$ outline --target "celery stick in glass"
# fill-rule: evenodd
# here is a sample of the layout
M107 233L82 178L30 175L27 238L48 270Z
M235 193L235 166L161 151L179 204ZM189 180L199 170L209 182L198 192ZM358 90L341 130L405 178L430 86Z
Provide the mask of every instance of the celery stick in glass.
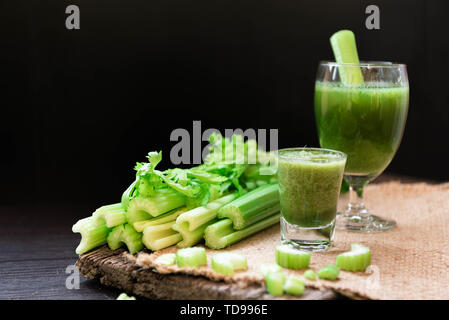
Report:
M82 254L103 244L106 243L107 237L110 230L106 225L99 226L95 226L91 216L80 220L71 228L74 233L81 233L81 241L76 249L76 254Z
M351 243L351 251L343 253L337 256L336 262L336 266L344 270L351 271L364 271L370 264L371 259L370 254L370 249L363 245L355 243Z
M324 267L318 271L318 276L320 279L335 280L338 278L339 272L339 268L336 268L338 267L331 265L329 265Z
M106 205L99 208L93 213L93 221L95 225L100 226L105 224L109 228L126 223L126 218L125 214L126 212L121 202L116 204Z
M358 65L360 63L356 46L355 37L353 32L349 30L341 30L332 35L330 39L332 49L334 53L335 59L337 63L346 63L354 65ZM340 66L339 71L341 81L345 84L363 84L364 82L363 76L360 68L356 68L351 66L348 67Z
M212 249L220 249L233 244L243 239L269 227L279 222L280 216L279 212L265 219L243 229L235 231L232 227L232 220L228 219L223 219L211 225L206 228L204 237L206 242L206 246Z
M182 208L175 209L157 217L147 220L138 221L133 223L134 228L139 232L143 232L143 230L147 227L154 226L167 223L168 222L175 222L177 217L188 210L187 209L186 207L180 207Z
M288 276L284 284L283 289L286 293L296 296L301 296L303 293L305 289L305 285L303 280L296 276Z
M207 258L205 249L200 247L194 247L190 248L180 249L177 251L176 258L178 267L190 267L197 268L200 266L207 265Z
M282 296L284 291L283 289L286 278L285 274L282 272L270 272L265 278L266 286L267 290L271 295L276 296Z
M264 219L279 211L279 189L278 184L266 184L255 189L247 193L224 206L218 210L218 218L228 218L232 220L234 229L239 230Z
M311 253L303 251L298 250L287 244L283 244L276 247L275 251L276 261L279 265L285 268L294 269L303 269L308 267L310 262Z
M154 263L157 264L165 265L167 266L174 265L176 261L176 254L172 253L168 253L170 254L164 254L160 256L157 258L156 259Z
M185 204L185 197L178 192L169 188L161 189L155 192L153 196L144 198L145 197L137 197L130 200L127 214L128 222L133 223L138 221L147 220L152 218L163 214L169 211L182 206Z
M215 254L212 258L212 262L211 262L213 270L218 273L228 276L233 275L235 270L247 270L247 260L245 256L239 254L227 252L222 252L224 253L219 253Z

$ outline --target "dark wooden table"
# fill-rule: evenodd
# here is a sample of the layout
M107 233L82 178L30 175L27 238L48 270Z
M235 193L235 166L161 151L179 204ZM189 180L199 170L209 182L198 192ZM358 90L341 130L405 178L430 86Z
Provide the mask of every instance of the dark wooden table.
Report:
M42 205L37 206L23 205L19 206L0 206L0 299L114 299L120 294L119 290L102 286L97 280L88 280L81 277L79 289L66 289L66 280L69 275L65 272L67 267L76 263L78 257L74 251L80 239L79 234L71 233L71 226L77 219L85 217L92 212L92 206L72 205ZM377 182L395 179L399 177L385 176ZM405 182L413 182L417 179L401 178Z

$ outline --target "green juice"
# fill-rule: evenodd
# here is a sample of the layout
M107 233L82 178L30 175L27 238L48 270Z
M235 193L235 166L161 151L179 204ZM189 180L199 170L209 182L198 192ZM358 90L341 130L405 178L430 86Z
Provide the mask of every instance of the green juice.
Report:
M353 175L366 176L377 176L386 168L394 156L399 146L403 132L408 109L409 91L408 86L390 86L386 84L370 84L347 86L340 84L317 82L315 86L315 114L321 147L342 151L348 155L348 159L345 172Z
M282 216L288 223L308 228L321 227L326 226L333 222L336 216L338 199L346 161L346 157L343 153L330 150L309 148L300 151L297 149L285 149L279 151L278 164L278 179L280 191L280 206Z

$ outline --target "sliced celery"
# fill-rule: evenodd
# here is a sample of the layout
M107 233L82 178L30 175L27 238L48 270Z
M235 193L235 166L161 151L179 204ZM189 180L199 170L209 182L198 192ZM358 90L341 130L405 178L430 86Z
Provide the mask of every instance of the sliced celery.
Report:
M318 276L320 279L335 280L338 278L339 272L339 268L336 268L338 267L331 265L329 265L324 267L318 271Z
M369 248L360 244L354 243L351 246L351 251L343 253L337 256L336 262L336 266L344 270L351 271L363 271L370 265L371 257Z
M282 272L282 268L279 265L275 264L263 264L260 266L260 270L264 277L266 277L269 273L274 272Z
M126 222L126 218L125 214L126 212L121 202L116 204L107 205L99 208L92 214L95 225L100 226L106 224L107 227L110 228L120 225Z
M179 225L183 223L188 223L188 230L192 231L203 225L208 222L216 218L217 214L217 210L237 197L237 194L230 194L208 203L205 207L201 206L188 211L180 215L177 219L176 223Z
M227 252L222 252L224 253L219 253L215 254L212 258L212 262L211 262L213 270L218 273L224 275L229 276L234 274L234 270L247 270L247 260L245 256L239 254Z
M314 271L310 269L304 272L304 277L309 280L316 280L316 275Z
M305 285L303 280L296 276L288 276L283 286L283 290L287 293L293 295L298 296L302 295L305 289Z
M207 258L205 249L200 247L194 247L190 248L180 249L177 251L176 258L178 267L190 267L197 268L200 266L207 265Z
M161 215L169 211L180 207L185 204L185 197L178 192L169 188L159 190L151 197L146 198L142 197L137 197L130 200L127 214L128 222L133 223L138 221L147 220Z
M251 225L266 218L279 211L279 188L278 184L265 184L247 193L219 209L218 214L218 218L228 218L232 220L234 229L239 230Z
M303 251L298 250L287 244L283 244L276 247L275 251L276 261L279 265L285 268L294 269L303 269L308 267L310 262L311 253Z
M275 296L282 296L283 294L283 287L286 280L286 275L282 272L270 272L265 278L267 291L272 295Z
M147 227L152 226L163 224L168 222L175 221L178 216L187 211L187 207L183 207L181 208L175 209L157 217L152 219L135 222L133 225L136 230L136 231L141 232Z
M92 217L88 217L80 220L71 228L74 233L81 233L81 240L76 250L76 254L82 254L103 244L107 242L107 236L110 230L106 225L98 226L95 225Z
M116 300L135 300L137 299L133 296L129 296L125 293L121 293L117 298Z
M170 254L164 254L160 256L155 260L155 264L159 264L169 266L175 264L176 260L176 254L172 253L168 253Z
M206 246L212 249L220 249L233 244L264 229L265 229L279 222L280 216L279 212L265 219L243 229L237 231L232 228L232 220L228 219L223 219L211 225L206 228L204 237L206 242Z

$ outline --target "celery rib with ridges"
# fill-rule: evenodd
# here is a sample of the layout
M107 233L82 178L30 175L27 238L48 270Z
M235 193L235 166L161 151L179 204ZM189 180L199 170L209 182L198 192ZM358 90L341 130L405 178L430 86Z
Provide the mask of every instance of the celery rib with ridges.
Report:
M278 184L267 184L257 188L229 203L218 210L218 218L228 218L232 220L234 229L239 230L243 229L274 214L280 210L279 203L279 188Z
M185 197L178 192L172 189L167 188L158 190L153 196L149 197L137 197L130 200L127 214L128 222L133 223L139 221L151 219L152 217L156 217L165 213L171 210L184 206L185 202Z
M125 244L129 252L133 254L143 249L142 235L135 230L130 224L120 225L115 227L109 234L107 238L108 245L111 250L115 250L121 247Z
M140 221L133 223L134 228L139 232L143 232L143 231L146 227L153 226L173 221L175 221L178 216L187 211L187 207L183 207L181 208L175 209L171 211L157 217L147 220Z
M103 244L106 243L108 234L110 230L106 225L96 226L91 216L80 220L71 228L74 233L81 233L81 240L76 250L76 254L82 254Z
M200 242L203 238L205 230L209 225L217 221L216 217L217 215L217 210L225 204L230 202L236 198L238 194L230 194L208 203L205 207L198 207L182 214L177 218L176 223L173 227L174 230L179 232L184 240L178 242L177 246L181 248L190 247Z
M171 229L175 222L176 221L172 221L159 225L146 227L143 231L143 235L142 239L145 246L149 249L154 251L158 250L174 245L183 239L182 238L181 234Z
M237 242L256 233L273 225L279 222L280 216L280 212L271 216L248 227L240 230L234 230L232 227L232 220L228 219L223 219L211 225L206 228L204 237L206 242L206 246L212 249L221 249Z
M100 226L106 224L107 227L110 228L126 223L126 212L121 202L116 204L106 205L99 208L92 215L95 226Z

